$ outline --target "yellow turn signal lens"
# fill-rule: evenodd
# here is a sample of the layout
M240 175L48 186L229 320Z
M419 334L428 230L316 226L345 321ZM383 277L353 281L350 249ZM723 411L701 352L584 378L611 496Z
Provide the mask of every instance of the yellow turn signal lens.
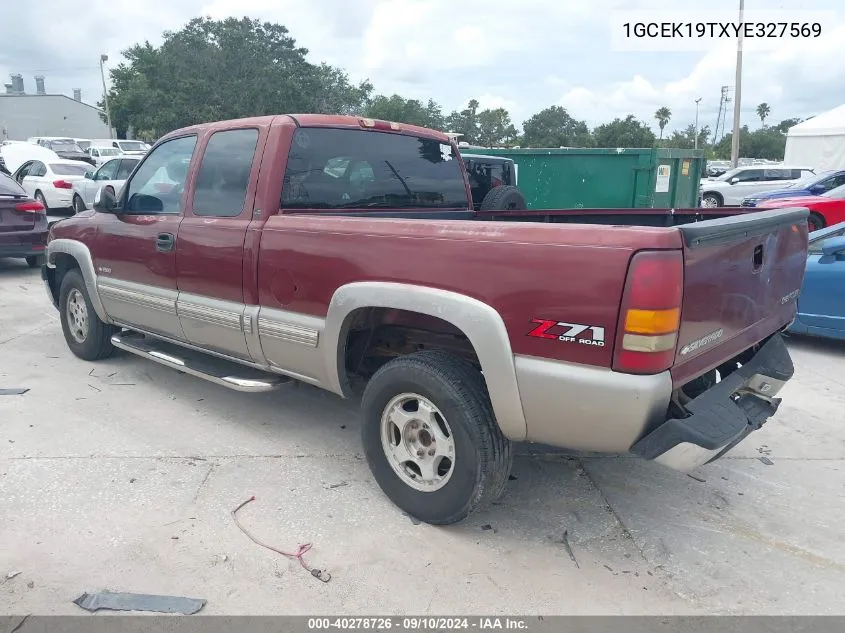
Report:
M680 315L680 308L674 308L674 309L662 310L629 309L626 314L625 327L626 332L641 334L662 334L675 332L679 329Z

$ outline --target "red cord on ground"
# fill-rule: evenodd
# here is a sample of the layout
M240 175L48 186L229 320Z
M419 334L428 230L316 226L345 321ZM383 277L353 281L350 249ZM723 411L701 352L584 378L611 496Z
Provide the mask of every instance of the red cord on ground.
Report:
M320 581L327 583L331 580L331 574L323 570L309 567L302 556L312 548L312 544L308 543L299 545L297 552L293 553L284 551L261 541L251 534L240 522L236 514L245 506L257 498L253 495L234 509L231 513L232 518L239 529L251 540L258 545L288 558L298 560L303 568Z

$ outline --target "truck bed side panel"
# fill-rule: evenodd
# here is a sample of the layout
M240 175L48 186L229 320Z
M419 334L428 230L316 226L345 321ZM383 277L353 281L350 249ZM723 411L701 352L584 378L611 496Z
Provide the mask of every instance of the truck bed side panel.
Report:
M422 285L467 294L492 306L501 314L509 333L514 353L609 367L623 284L631 254L641 248L680 248L680 236L676 230L635 227L603 228L581 225L523 224L496 222L354 218L305 214L272 216L264 225L259 264L259 293L261 306L324 317L334 291L344 284L363 281L384 281ZM603 334L603 345L580 344L576 341L562 342L556 338L528 336L538 325L533 319L599 328ZM567 325L547 330L555 334L568 331Z

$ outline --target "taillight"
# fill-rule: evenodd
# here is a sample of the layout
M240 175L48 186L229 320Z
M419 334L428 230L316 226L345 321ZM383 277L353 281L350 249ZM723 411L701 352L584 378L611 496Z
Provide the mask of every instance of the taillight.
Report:
M16 211L22 212L33 213L40 213L45 212L45 208L40 202L36 201L30 201L26 202L17 203L14 207Z
M65 180L57 180L53 182L53 186L56 188L63 189L72 189L73 184Z
M681 251L647 251L638 253L632 259L623 294L613 366L614 371L641 374L653 374L669 369L673 363L679 330L683 292L683 257Z

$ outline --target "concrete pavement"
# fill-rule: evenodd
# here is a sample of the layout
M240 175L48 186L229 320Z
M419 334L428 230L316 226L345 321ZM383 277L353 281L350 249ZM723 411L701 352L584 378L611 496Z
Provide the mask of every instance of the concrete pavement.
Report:
M305 385L259 396L235 393L122 353L98 364L79 361L66 348L55 311L44 294L38 272L14 260L0 260L0 387L29 387L25 396L0 396L0 613L79 614L71 601L83 592L105 589L208 598L207 614L541 613L546 614L845 614L845 504L843 468L845 453L845 346L825 342L791 341L798 374L783 391L784 403L776 418L723 460L688 477L629 457L573 458L537 447L521 446L506 493L492 509L447 529L415 524L384 499L362 459L356 405ZM331 583L321 584L293 562L256 546L235 527L229 512L253 493L258 499L242 510L241 519L259 538L293 551L301 541L315 544L305 559L333 574ZM7 572L23 572L3 582Z

